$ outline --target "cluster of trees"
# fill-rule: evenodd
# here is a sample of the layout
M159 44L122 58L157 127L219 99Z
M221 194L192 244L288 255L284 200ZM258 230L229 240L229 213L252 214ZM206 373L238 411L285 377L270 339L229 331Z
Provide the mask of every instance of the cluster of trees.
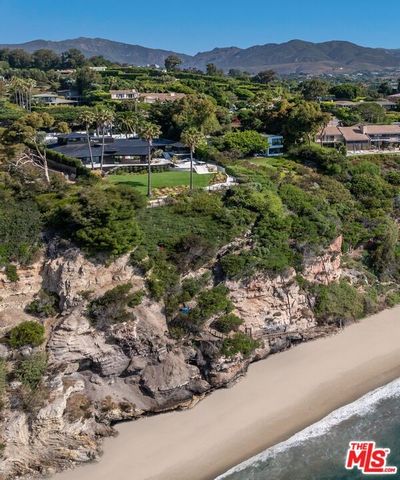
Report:
M3 62L13 68L21 69L32 68L36 68L45 71L57 69L74 69L82 67L86 65L98 66L103 65L112 65L112 62L108 61L101 56L92 57L87 60L80 50L73 48L59 55L50 49L39 49L31 54L23 49L0 49L0 62Z

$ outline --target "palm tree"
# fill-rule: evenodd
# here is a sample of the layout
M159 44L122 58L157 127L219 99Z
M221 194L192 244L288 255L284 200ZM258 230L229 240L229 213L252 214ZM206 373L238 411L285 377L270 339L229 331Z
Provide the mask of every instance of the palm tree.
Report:
M143 122L138 129L138 133L140 137L147 141L148 147L148 181L147 196L151 198L151 149L153 144L153 140L159 137L161 133L161 129L158 125L148 122Z
M126 139L128 136L128 134L132 134L136 132L138 125L140 120L138 116L132 112L124 112L117 117L117 125L120 131L126 135Z
M36 86L36 81L33 79L29 78L25 80L25 88L27 109L30 112L32 109L32 95L33 91Z
M183 131L181 135L181 142L190 149L190 191L194 190L193 189L193 156L196 149L198 147L205 142L205 137L200 131L193 127L192 127Z
M97 128L101 129L102 139L101 159L100 164L100 171L103 172L104 155L105 145L105 136L106 130L111 127L115 116L113 111L108 109L99 107L95 112L95 117Z
M94 125L96 121L96 117L95 113L91 110L87 108L87 109L82 110L77 120L80 125L84 126L86 134L87 141L90 157L91 164L91 168L94 169L93 153L92 150L90 136L90 128Z

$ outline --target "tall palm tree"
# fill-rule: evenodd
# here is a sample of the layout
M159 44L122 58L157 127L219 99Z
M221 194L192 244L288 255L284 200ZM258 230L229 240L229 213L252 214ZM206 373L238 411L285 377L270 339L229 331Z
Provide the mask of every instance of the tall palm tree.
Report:
M138 132L139 136L147 142L148 148L148 177L147 196L151 197L152 192L151 179L151 151L154 139L159 138L160 134L161 134L161 130L159 126L150 122L144 122L138 127Z
M94 164L93 155L90 137L90 128L95 124L96 120L96 116L94 112L88 108L83 110L79 115L77 121L79 125L84 126L85 130L86 136L89 152L91 164L91 168L94 169Z
M33 79L29 78L25 80L25 84L26 102L26 107L29 112L32 110L32 95L33 91L36 86L36 81Z
M106 108L100 107L96 109L95 114L96 123L98 128L101 132L102 138L101 159L100 164L100 171L103 172L104 157L105 143L105 134L107 129L111 128L115 116L113 111Z
M190 191L194 190L193 189L193 156L195 151L199 146L205 142L205 138L202 132L193 127L192 127L183 131L181 135L181 142L190 149Z

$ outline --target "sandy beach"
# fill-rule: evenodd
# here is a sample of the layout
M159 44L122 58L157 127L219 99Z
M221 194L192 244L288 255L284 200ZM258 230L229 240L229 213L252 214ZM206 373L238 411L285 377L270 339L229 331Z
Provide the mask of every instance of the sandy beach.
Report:
M400 376L400 306L365 319L347 328L340 334L305 344L272 356L251 366L247 375L232 388L216 391L191 410L168 413L117 426L119 436L104 441L104 454L100 462L93 463L55 476L54 480L211 480L231 467L313 423L337 408L353 401L369 391Z

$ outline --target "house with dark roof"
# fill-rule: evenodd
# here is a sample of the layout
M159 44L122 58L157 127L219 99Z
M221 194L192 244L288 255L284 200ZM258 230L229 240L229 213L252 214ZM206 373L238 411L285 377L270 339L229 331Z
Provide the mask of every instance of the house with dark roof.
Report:
M104 147L104 168L113 168L117 166L143 166L147 164L148 149L148 145L146 141L139 138L118 139L108 136L104 138L104 145L102 137L90 136L90 150L86 135L87 134L75 132L73 133L59 135L57 139L57 143L48 146L48 148L69 157L78 159L86 166L91 167L91 153L93 158L94 168L99 168L101 160L102 151ZM151 149L153 153L160 150L159 158L153 159L153 163L157 165L172 165L171 159L175 154L181 154L189 151L182 143L171 140L163 139L154 139Z

